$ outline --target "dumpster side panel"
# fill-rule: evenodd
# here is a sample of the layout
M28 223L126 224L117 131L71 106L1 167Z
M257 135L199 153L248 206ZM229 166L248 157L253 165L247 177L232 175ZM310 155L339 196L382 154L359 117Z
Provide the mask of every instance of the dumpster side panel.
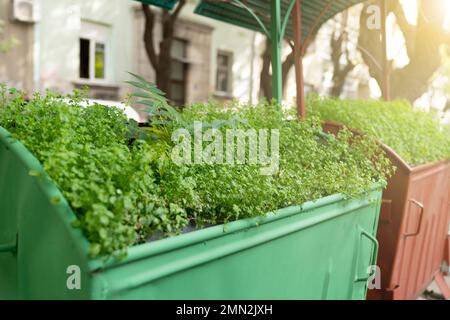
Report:
M100 289L101 293L94 293L96 298L124 299L365 299L369 266L375 264L377 243L374 237L378 220L378 215L381 202L381 191L376 191L365 197L355 200L339 200L326 205L318 205L308 210L297 209L295 213L281 219L231 232L224 232L222 228L216 235L186 246L185 238L201 236L208 229L177 237L179 239L167 239L143 245L155 249L155 254L108 268L93 275L94 286ZM165 250L157 250L167 241L180 240L179 247ZM229 223L228 228L232 230L235 223Z
M394 272L391 285L394 299L415 299L426 289L440 269L443 261L442 253L444 249L448 231L448 198L450 167L450 163L440 163L429 166L419 167L412 170L407 201L407 205L401 231L396 260L394 266Z
M403 166L394 163L397 167L395 174L389 180L386 188L383 192L383 197L380 215L380 221L378 227L377 238L380 244L378 259L378 265L380 269L381 287L372 289L368 291L368 298L377 300L387 298L386 288L387 290L395 289L397 285L392 280L393 277L398 277L398 272L395 271L394 266L395 261L398 255L398 244L400 237L404 214L406 207L410 175L410 171Z
M449 185L448 204L447 208L448 212L448 228L447 237L444 254L444 261L446 262L447 268L446 273L449 274L450 274L450 179L449 181ZM449 180L450 178L450 173L449 175Z
M450 174L450 162L446 161L424 165L412 168L406 163L388 146L382 145L386 154L397 169L395 175L388 181L388 185L383 194L383 201L377 238L380 243L379 263L381 274L381 289L369 290L368 299L415 299L423 292L440 270L443 259L443 254L448 237L450 190L449 178ZM342 125L331 122L327 122L322 125L325 131L335 134L341 129ZM353 130L354 134L361 134L359 131Z
M73 228L70 223L75 218L69 206L58 189L46 174L39 163L20 142L14 140L6 130L0 127L0 168L2 176L0 183L0 235L2 243L13 240L16 245L16 249L13 253L9 252L0 253L0 298L13 298L26 299L30 298L49 299L80 298L87 297L90 290L89 285L87 267L87 242L82 236L80 231ZM81 289L77 289L78 285L77 278L79 274L81 281Z
M37 184L30 183L25 193L27 198L19 219L18 258L19 299L80 299L89 297L90 287L88 279L87 259L82 256L79 249L79 242L74 241L68 228L72 228L55 213L55 205L50 198L41 193Z
M18 281L17 280L17 247L18 213L20 210L20 203L13 200L17 199L17 192L19 185L17 182L20 178L17 174L19 164L14 159L14 155L5 144L0 143L0 210L0 293L0 299L12 299L17 298Z

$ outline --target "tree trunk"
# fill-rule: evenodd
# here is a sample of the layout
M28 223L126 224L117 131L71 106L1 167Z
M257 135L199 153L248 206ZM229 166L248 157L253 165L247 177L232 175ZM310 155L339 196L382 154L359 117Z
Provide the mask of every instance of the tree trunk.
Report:
M272 76L270 71L272 54L271 53L271 44L270 40L266 37L266 44L265 49L261 57L262 57L263 63L260 75L260 97L264 97L267 101L271 101L273 97L272 94ZM290 70L294 64L294 51L292 50L288 56L287 56L282 64L282 80L283 96L287 95L286 94L286 86L288 75Z
M398 25L405 39L407 52L410 62L405 67L398 69L393 69L393 63L389 60L390 80L390 94L392 99L403 98L413 102L427 91L429 81L441 64L440 45L444 43L450 43L449 35L445 31L443 27L445 16L442 9L442 0L428 0L419 2L417 25L413 25L408 22L399 0L393 0L388 2L388 12L394 13ZM376 79L382 89L383 71L381 67L382 55L381 49L380 30L373 28L369 29L366 22L369 17L367 10L368 6L375 4L372 2L366 4L363 9L360 18L360 33L358 41L359 46L363 48L361 51L362 57L369 68L369 72L372 77Z
M260 97L266 98L267 102L272 100L272 82L271 84L272 78L270 73L271 59L271 42L267 37L266 40L265 49L262 55L262 59L263 63L260 75Z
M347 45L347 38L346 29L348 22L348 11L345 11L342 15L342 20L340 26L339 34L336 38L337 31L334 29L330 39L330 46L332 51L331 55L331 59L333 66L333 75L332 79L333 83L330 93L332 96L339 97L342 93L348 74L355 68L355 65L351 62ZM343 56L345 59L345 63L343 66L342 61Z
M162 18L162 33L163 35L162 40L160 43L159 58L159 62L158 69L156 77L156 83L159 89L166 93L168 97L171 97L170 83L171 67L171 53L172 43L174 32L174 26L167 11L163 11Z
M172 44L174 37L175 24L179 14L186 2L186 0L180 0L175 10L171 13L166 10L162 10L162 39L159 45L159 53L157 54L154 44L155 38L154 30L155 22L155 14L149 5L141 4L145 19L145 27L143 39L148 59L155 71L156 77L156 84L159 89L166 93L167 97L171 99L171 88L170 84L171 76L171 63L172 59L171 54Z

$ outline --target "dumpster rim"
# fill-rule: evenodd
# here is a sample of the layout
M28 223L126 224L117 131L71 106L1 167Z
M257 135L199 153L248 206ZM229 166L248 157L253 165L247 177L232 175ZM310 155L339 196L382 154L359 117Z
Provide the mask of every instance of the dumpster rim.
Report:
M332 212L322 214L312 217L304 223L303 229L325 221L333 219L341 215L349 213L362 207L370 206L372 201L379 201L381 205L382 183L377 183L368 191L359 195L349 198L342 194L336 194L306 202L301 205L292 206L268 212L266 216L261 216L233 221L226 224L221 224L175 236L132 246L128 248L128 254L125 259L118 261L114 258L110 258L106 260L95 259L89 260L91 269L95 270L112 268L160 254L186 247L202 242L215 239L233 233L245 230L301 214L306 214L310 211L334 204L340 204L352 207L348 212L341 212L341 210L332 210Z
M234 240L224 245L216 246L203 250L198 250L187 257L177 258L176 251L186 248L200 245L203 241L199 241L187 244L183 243L177 247L163 251L158 254L144 255L137 259L129 261L122 261L117 264L106 267L92 276L101 282L106 280L109 292L121 292L133 289L156 280L164 278L176 273L222 258L247 249L252 248L291 234L343 216L355 214L359 209L370 207L373 215L371 224L374 229L364 230L375 235L381 201L382 190L378 188L371 191L372 198L362 195L356 198L344 198L328 204L334 207L322 212L314 212L322 206L309 208L309 212L297 212L286 217L296 219L277 226L273 229L266 229L261 232L254 233L245 236L245 240ZM138 274L130 273L125 283L117 274L121 273L121 269L127 269L127 264L140 263L150 265L149 260L165 254L174 254L175 261L155 268L150 268ZM204 241L214 241L222 237L227 237L240 232L246 232L249 228L234 232L220 233L219 237L213 237ZM159 241L177 238L176 237L163 239ZM177 242L184 242L179 237ZM377 199L376 205L372 200ZM359 228L360 232L365 229ZM355 222L355 226L360 224ZM145 270L141 266L140 270ZM252 225L251 229L256 228Z

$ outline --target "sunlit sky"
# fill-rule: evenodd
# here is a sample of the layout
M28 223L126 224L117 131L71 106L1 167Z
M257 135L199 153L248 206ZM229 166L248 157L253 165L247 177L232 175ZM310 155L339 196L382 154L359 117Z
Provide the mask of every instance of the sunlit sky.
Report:
M395 18L393 14L390 14L387 19L388 49L388 58L394 61L394 67L399 68L403 67L409 64L409 59L406 51L405 42L403 35L395 23ZM406 18L410 24L416 24L418 13L418 0L400 0L405 12ZM450 0L441 0L446 15L445 24L445 28L450 32ZM379 97L381 94L380 90L375 80L371 78L370 84L371 92L375 97ZM445 100L438 103L441 104L445 104ZM423 104L429 104L426 100ZM421 0L424 1L428 0Z
M393 14L390 14L387 21L388 43L388 58L395 60L396 67L402 67L408 64L409 60L406 53L406 49L404 45L404 40L403 36L398 27L395 27L395 19ZM416 24L418 12L418 0L400 0L405 12L406 17L409 23ZM446 21L444 27L450 29L450 0L441 0L445 10L446 14Z
M405 11L406 17L408 21L409 22L415 24L415 22L417 18L418 10L417 11L418 5L417 7L418 0L400 0L401 3ZM445 25L446 29L450 27L450 0L441 0L443 6L444 6L443 10L445 10L446 18ZM421 0L424 1L426 0Z
M392 36L389 40L389 45L388 54L390 59L395 59L397 66L400 67L409 63L409 62L404 45L404 40L399 30L392 29L394 20L391 15L388 27ZM415 106L428 111L431 103L440 110L446 103L446 98L444 95L430 96L426 94L417 101L416 102ZM417 5L419 0L400 0L401 3L405 11L406 18L410 24L416 24L418 12L418 7ZM450 32L450 0L442 0L443 10L445 10L445 23L444 27ZM447 119L448 122L450 119ZM421 0L426 1L428 0Z
M417 16L417 0L402 0L400 1L403 6L405 11L406 17L409 23L415 23Z

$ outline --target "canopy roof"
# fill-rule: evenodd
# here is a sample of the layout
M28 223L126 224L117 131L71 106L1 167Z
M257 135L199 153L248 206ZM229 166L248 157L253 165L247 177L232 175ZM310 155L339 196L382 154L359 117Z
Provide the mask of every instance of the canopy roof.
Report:
M195 11L198 14L239 26L249 29L271 34L271 0L201 0ZM314 34L319 28L325 22L336 14L355 4L362 2L362 0L303 0L301 5L302 17L302 38L306 39L309 34ZM281 21L284 21L288 12L289 17L286 23L286 30L284 36L291 39L293 38L293 20L290 14L293 4L293 0L280 0L281 14ZM262 22L262 26L250 12L249 8L257 17Z
M195 13L211 18L252 30L262 32L269 36L271 33L271 2L274 0L200 0ZM336 14L358 3L363 2L363 0L301 0L302 22L302 38L305 39L309 36L313 35L320 27L324 23ZM178 0L137 0L144 3L150 4L170 10L175 6ZM290 13L294 4L293 0L280 0L280 4L281 10L280 15L281 21L284 21L286 16ZM293 20L289 14L289 18L286 23L284 36L291 39L293 38Z
M173 8L178 1L179 0L136 0L145 4L153 5L169 10L173 9Z

